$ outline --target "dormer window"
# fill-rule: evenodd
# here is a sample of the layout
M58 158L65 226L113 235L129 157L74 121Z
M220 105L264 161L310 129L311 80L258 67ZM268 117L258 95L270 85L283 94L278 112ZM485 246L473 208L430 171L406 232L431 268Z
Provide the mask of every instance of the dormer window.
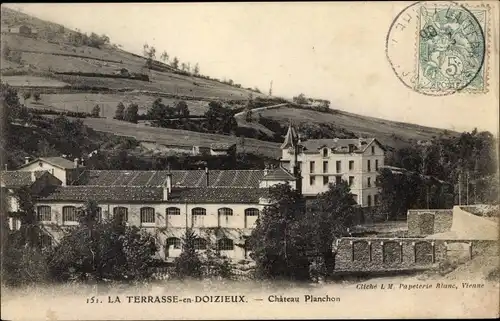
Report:
M323 152L323 157L328 157L328 148L323 148L322 154Z
M348 150L349 148L349 153L355 152L354 151L354 145L350 144L349 143Z
M40 162L38 163L39 167L43 167L43 162Z

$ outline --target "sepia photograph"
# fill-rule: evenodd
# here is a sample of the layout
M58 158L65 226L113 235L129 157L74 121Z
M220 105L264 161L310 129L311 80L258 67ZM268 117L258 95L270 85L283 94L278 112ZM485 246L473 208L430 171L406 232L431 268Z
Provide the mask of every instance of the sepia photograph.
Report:
M499 2L488 1L159 3L5 3L1 4L0 214L1 320L136 320L500 318L499 197Z

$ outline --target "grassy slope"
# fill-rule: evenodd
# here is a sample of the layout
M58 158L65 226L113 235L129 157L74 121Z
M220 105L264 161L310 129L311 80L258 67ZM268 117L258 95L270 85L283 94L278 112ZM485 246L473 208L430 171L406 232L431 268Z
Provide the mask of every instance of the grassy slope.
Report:
M443 133L443 129L427 127L413 124L391 121L377 118L359 115L343 111L332 110L332 113L324 113L306 109L284 108L261 111L262 116L271 118L285 123L290 119L297 123L332 123L340 128L344 128L360 136L367 137L375 137L385 144L394 147L398 147L407 144L412 140L420 140L429 139Z
M36 27L39 31L41 39L33 39L12 35L2 36L2 44L7 42L11 49L22 51L23 66L2 59L2 71L21 68L32 73L52 71L69 71L113 73L120 68L126 68L132 72L141 72L148 73L151 81L147 82L135 80L71 76L59 76L48 78L28 76L2 76L2 80L19 85L48 85L55 86L63 84L98 86L120 89L126 88L141 91L152 91L194 97L198 100L189 100L188 104L192 115L202 114L207 109L207 101L212 99L245 100L251 91L234 87L214 81L171 73L144 70L145 59L116 48L108 48L98 49L84 46L74 47L63 42L64 34L55 33L54 40L62 43L56 43L45 41L47 30L56 31L60 29L59 25L22 14L2 7L2 24L11 25L24 23ZM334 111L330 113L322 113L311 110L280 108L280 109L261 111L262 116L273 118L285 124L291 120L297 123L331 123L362 136L378 137L382 143L395 147L408 144L411 139L428 139L444 131L438 129L368 117L341 111ZM102 107L102 115L108 118L113 116L117 104L121 101L125 103L135 102L139 104L141 113L156 97L143 92L113 93L80 93L48 94L42 96L41 104L33 105L31 101L26 102L28 106L33 107L86 111L90 111L96 103ZM197 133L179 134L180 131L168 129L155 129L155 134L162 136L161 140L171 143L177 140L183 144L203 145L215 141L232 141L237 138L220 135L216 140L214 135ZM108 119L96 121L87 120L86 123L93 128L110 130L105 123L122 135L134 134L135 138L146 137L152 129L139 127L128 123L118 124L114 121ZM273 133L261 125L254 123L247 123L242 119L238 119L240 126L252 127L261 131L271 137ZM254 142L252 149L266 150L266 154L270 153L269 148L276 144L247 139ZM59 54L89 56L97 59L63 56ZM163 98L166 103L171 104L176 100ZM263 96L253 92L254 97ZM65 29L65 34L73 32Z

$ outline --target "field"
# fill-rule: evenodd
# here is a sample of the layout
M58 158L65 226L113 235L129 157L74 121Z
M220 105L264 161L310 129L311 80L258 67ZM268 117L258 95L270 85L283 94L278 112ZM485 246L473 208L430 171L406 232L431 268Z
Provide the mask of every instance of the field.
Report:
M333 124L340 128L344 128L356 134L361 137L374 137L380 140L381 143L394 147L400 146L407 143L412 140L425 140L444 133L443 129L427 127L413 124L397 122L371 117L359 115L342 111L334 110L330 113L324 113L306 109L284 108L278 109L271 109L260 112L261 115L285 123L291 119L296 123L317 123L315 124L326 123Z
M1 64L2 80L22 90L29 85L31 91L39 87L52 87L49 93L42 93L41 102L34 104L31 98L26 103L28 107L85 112L90 112L95 105L101 106L101 116L108 119L90 119L84 120L93 128L136 137L140 140L150 141L156 139L169 144L196 145L203 146L213 142L223 142L236 141L236 137L206 134L178 130L154 128L122 122L115 122L111 119L119 102L126 104L138 103L140 113L145 113L147 109L157 97L163 95L169 97L162 100L166 104L173 105L178 98L187 101L191 115L202 115L207 109L208 102L212 100L231 101L232 105L243 106L251 93L254 98L268 96L216 81L172 72L165 63L155 62L157 66L163 67L165 71L151 70L145 66L146 59L110 45L99 48L84 46L75 46L67 41L74 32L59 25L45 21L2 7L2 25L10 26L22 23L35 27L40 31L37 39L13 35L1 35L2 47L7 46L14 52L21 52L21 62L16 62L2 57ZM415 140L430 139L443 133L443 130L363 116L336 110L326 113L310 110L284 107L279 109L263 110L254 113L279 121L284 127L287 123L329 124L362 137L377 137L383 144L393 147L399 147L414 143ZM54 74L57 72L72 72L114 74L123 67L131 73L148 74L149 81L131 79ZM279 155L278 144L247 138L246 148L269 155ZM246 122L241 115L237 120L240 127L252 128L272 138L275 133L257 122ZM58 89L68 84L77 88Z
M157 97L145 95L140 95L132 93L118 93L114 94L94 93L74 93L72 94L42 94L41 99L38 103L34 103L33 99L28 100L25 104L29 107L34 108L44 108L64 111L85 112L90 113L95 105L99 105L101 109L101 117L114 118L117 105L120 101L126 106L132 103L138 104L139 108L139 114L144 114L152 104ZM202 115L208 108L208 102L202 101L185 101L188 105L191 115ZM162 103L172 106L178 101L174 99L162 98Z
M42 86L59 87L63 87L69 84L58 80L45 77L31 76L23 75L21 76L2 76L1 80L7 83L12 86L20 87L27 86Z
M116 135L133 137L140 141L155 142L159 144L172 145L195 145L203 147L209 147L213 143L233 143L238 144L238 152L244 151L276 158L280 156L281 152L279 148L280 144L276 143L257 140L258 139L244 138L243 147L238 137L225 135L202 133L190 131L174 129L150 127L140 124L135 124L109 119L85 118L84 123L95 130L112 133Z

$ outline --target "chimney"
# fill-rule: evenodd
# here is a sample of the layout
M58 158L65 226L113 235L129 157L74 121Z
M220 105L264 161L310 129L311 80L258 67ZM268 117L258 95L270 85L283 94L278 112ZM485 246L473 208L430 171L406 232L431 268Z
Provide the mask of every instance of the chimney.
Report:
M206 185L207 187L211 186L209 184L209 172L208 167L205 167L206 181Z
M28 164L30 161L30 157L26 156L25 159L25 164Z
M163 200L166 201L169 199L169 196L171 192L172 186L172 175L170 171L167 173L166 186L163 186Z
M79 158L75 158L74 161L74 165L77 169L79 166Z
M9 170L8 169L8 165L6 164L3 166L5 167L5 171Z
M268 166L266 163L264 171L264 176L268 175Z
M29 172L31 173L31 181L33 182L37 181L36 180L35 172L33 171Z

